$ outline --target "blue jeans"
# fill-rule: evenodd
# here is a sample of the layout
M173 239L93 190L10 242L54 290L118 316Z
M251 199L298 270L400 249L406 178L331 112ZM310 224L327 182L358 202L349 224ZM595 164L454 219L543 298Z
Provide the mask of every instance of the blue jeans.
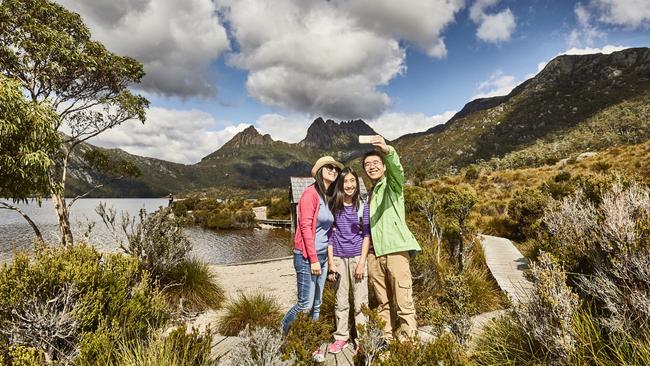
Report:
M296 271L297 283L297 292L298 302L287 312L282 321L283 334L287 334L290 326L300 312L306 313L309 312L312 320L317 320L319 317L323 291L327 277L327 253L319 254L318 257L321 267L321 275L311 275L311 265L308 259L304 258L301 252L294 252L294 267Z

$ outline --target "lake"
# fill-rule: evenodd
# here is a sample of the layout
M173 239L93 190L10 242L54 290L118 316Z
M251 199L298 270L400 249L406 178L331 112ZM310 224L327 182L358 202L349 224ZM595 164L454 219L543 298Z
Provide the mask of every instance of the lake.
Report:
M258 229L215 231L210 231L199 228L189 227L184 230L194 246L191 255L213 264L224 264L281 257L290 255L290 232L285 229ZM72 207L70 221L76 242L87 232L89 222L96 222L89 235L89 242L102 252L112 252L120 250L114 235L105 227L95 209L101 201L118 211L118 218L121 212L127 212L133 217L143 208L148 212L153 212L161 206L167 206L167 199L112 199L79 199ZM0 263L11 260L15 249L31 251L34 232L22 216L12 210L0 209ZM40 208L36 202L17 205L35 222L48 242L57 244L59 235L56 217L51 200L44 200Z

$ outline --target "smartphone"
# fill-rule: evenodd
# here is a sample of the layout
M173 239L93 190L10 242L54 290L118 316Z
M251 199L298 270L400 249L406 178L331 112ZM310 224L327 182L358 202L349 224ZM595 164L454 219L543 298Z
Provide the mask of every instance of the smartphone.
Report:
M371 139L375 136L369 135L359 135L359 143L362 144L369 144L371 143Z

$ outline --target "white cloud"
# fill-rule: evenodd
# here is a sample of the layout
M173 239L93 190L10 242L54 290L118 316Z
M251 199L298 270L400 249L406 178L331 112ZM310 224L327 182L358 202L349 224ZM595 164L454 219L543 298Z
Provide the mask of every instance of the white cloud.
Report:
M376 118L392 105L389 96L377 88L405 71L405 51L400 45L400 40L413 43L434 57L444 57L446 50L441 33L445 26L453 21L455 13L463 7L463 0L438 0L426 2L411 0L406 5L388 0L332 1L278 0L217 0L220 11L229 24L233 40L238 44L238 51L229 58L230 64L249 71L246 86L251 97L267 105L281 108L291 113L330 116L337 119Z
M395 139L406 134L425 131L433 126L447 122L456 112L454 111L448 111L438 115L427 116L422 113L386 113L375 119L367 122L377 133L390 140Z
M79 13L91 30L93 38L105 44L108 49L118 54L131 56L143 63L146 74L139 86L143 90L169 96L209 96L216 93L210 71L210 64L230 48L225 29L219 22L215 6L211 0L187 0L183 1L167 0L55 0L67 8Z
M308 122L313 120L314 118L307 115L297 114L293 114L288 116L284 116L279 114L264 114L258 118L255 124L260 133L265 134L270 134L274 140L278 140L286 142L295 143L300 141L305 138L308 127Z
M501 43L509 40L516 29L516 19L509 7L499 12L491 14L486 13L486 9L498 4L499 0L476 0L470 9L470 19L478 25L476 35L480 40L491 43Z
M520 83L515 76L504 74L502 70L497 70L492 74L488 80L480 83L475 92L475 94L472 99L507 95Z
M606 23L634 28L639 27L646 27L650 26L650 2L647 0L591 0L591 4L599 13L599 20Z
M596 53L608 54L630 48L626 46L608 45L598 48L589 47L581 48L571 48L560 54L571 55L597 54Z
M567 38L567 48L592 47L598 39L604 38L607 35L599 29L596 25L592 24L592 15L589 9L579 2L574 9L574 13L577 19L578 28L572 30Z
M215 151L239 132L249 126L248 124L231 125L220 130L213 130L218 123L209 113L197 110L175 110L156 107L152 107L147 112L147 120L144 125L136 121L129 121L119 126L107 131L88 141L96 145L109 148L119 148L133 154L187 164L192 164L197 162L203 157Z
M400 1L388 0L338 0L337 2L343 10L355 17L361 25L378 33L396 37L413 43L426 52L429 56L439 58L445 57L447 52L442 33L445 28L454 21L455 14L464 7L464 0L432 0L428 1L414 0L404 0Z

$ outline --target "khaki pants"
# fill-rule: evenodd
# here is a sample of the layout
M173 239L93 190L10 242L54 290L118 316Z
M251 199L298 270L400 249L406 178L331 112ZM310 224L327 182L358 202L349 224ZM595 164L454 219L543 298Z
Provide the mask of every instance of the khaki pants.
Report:
M364 269L364 277L360 280L356 280L354 276L355 272L360 256L346 258L336 257L333 258L336 270L340 275L339 281L336 284L336 303L335 307L336 329L334 336L334 340L348 340L350 331L349 324L349 292L351 287L353 295L355 326L366 323L366 317L361 311L362 305L367 305L368 301L368 286L367 281L368 277L367 266Z
M372 286L379 305L377 309L380 318L385 321L384 336L387 340L393 339L393 331L395 331L398 338L415 336L417 332L416 314L412 294L412 279L409 264L409 257L408 252L397 252L378 257L371 253L367 256L369 281ZM397 316L394 320L391 316L391 307Z

